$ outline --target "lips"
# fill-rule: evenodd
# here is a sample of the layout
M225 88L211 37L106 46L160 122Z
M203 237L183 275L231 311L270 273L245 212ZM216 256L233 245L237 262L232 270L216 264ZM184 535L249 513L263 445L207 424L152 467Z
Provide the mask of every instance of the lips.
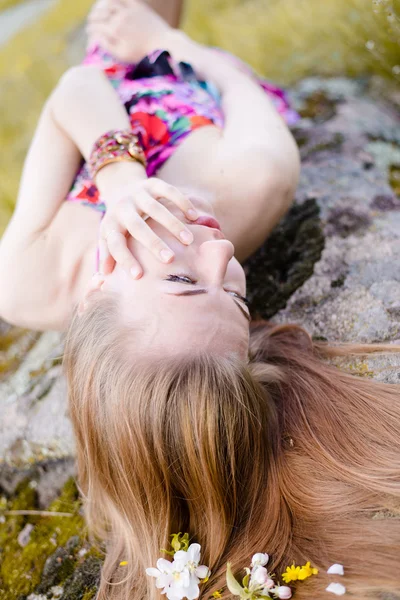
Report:
M216 229L221 230L221 227L218 221L214 218L210 216L209 216L204 215L199 217L196 221L192 221L193 224L196 224L205 226Z

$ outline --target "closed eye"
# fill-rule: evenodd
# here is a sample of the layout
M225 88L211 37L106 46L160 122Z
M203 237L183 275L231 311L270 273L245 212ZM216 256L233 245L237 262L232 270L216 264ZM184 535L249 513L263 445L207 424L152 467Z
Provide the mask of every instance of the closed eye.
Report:
M170 281L177 281L182 283L193 284L197 283L198 282L185 275L180 275L170 274L163 280Z
M193 279L186 275L170 274L163 280L177 282L191 285L195 285L198 281ZM228 293L233 295L239 299L248 306L249 300L245 297L234 291L230 290L224 290Z

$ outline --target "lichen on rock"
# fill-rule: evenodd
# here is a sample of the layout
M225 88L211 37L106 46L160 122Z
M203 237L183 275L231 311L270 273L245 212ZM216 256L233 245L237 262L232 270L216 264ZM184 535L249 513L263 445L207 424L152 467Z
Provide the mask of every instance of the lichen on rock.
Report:
M0 555L0 600L19 600L32 592L47 593L52 586L62 583L74 573L78 563L77 553L86 541L84 520L80 510L81 504L74 478L68 478L59 496L53 500L47 508L47 512L55 512L52 516L39 514L36 486L32 485L35 480L27 478L19 483L13 495L2 509L3 521L0 525L0 547L2 551ZM18 542L18 535L28 520L34 526L27 544L22 547ZM15 514L15 511L38 511L38 514ZM67 513L71 516L62 516L56 513Z

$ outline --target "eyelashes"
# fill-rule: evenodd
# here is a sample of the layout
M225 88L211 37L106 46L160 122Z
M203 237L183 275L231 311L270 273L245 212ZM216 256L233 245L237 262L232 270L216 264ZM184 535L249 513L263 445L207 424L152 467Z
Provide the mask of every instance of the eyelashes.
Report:
M164 280L168 281L172 281L189 284L193 285L197 283L197 281L192 279L186 275L170 274ZM247 305L249 304L249 299L241 295L236 292L230 290L226 290L227 292L235 296Z
M185 275L178 275L170 274L163 280L170 281L176 281L184 283L193 284L198 283L189 277Z

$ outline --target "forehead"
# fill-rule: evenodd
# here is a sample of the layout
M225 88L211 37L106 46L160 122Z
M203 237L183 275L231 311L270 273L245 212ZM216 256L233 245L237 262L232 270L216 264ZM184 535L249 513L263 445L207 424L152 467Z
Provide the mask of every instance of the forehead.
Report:
M136 341L142 350L165 354L178 353L185 349L189 351L204 350L208 349L225 355L232 353L246 358L248 349L249 331L248 321L229 296L223 299L219 296L214 296L207 294L196 296L176 296L164 293L154 288L151 295L142 296L134 301L128 302L124 298L122 310L122 318L125 323L129 322L138 333Z

